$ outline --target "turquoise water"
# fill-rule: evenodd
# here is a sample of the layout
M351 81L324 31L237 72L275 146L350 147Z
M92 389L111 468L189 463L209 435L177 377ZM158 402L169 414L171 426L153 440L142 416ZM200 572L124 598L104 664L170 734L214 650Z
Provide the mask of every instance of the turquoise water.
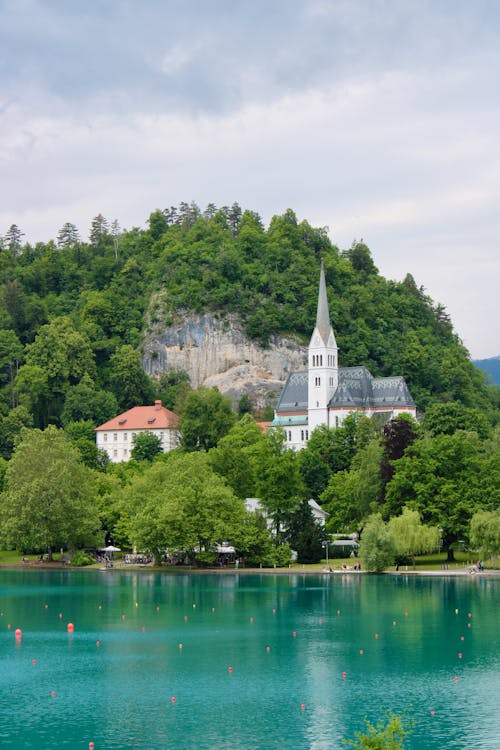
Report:
M369 719L375 722L389 710L407 713L415 722L411 750L458 748L496 750L500 749L498 615L499 580L485 577L454 578L335 575L198 575L84 571L44 572L0 572L0 747L7 750L85 748L94 741L96 750L226 750L288 749L335 750ZM22 628L22 638L16 642L15 629ZM74 623L74 634L67 633L67 623Z

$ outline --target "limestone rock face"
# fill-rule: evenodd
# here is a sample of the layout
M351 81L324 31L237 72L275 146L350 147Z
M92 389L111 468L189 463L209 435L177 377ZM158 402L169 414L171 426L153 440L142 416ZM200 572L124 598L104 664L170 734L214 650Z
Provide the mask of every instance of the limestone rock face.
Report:
M248 394L254 406L261 408L276 403L288 374L305 366L307 355L307 348L290 339L276 337L271 340L268 348L264 348L254 341L247 338L240 323L235 316L228 315L223 318L207 313L202 315L188 315L178 322L168 326L156 322L145 337L143 360L143 369L154 378L170 370L187 372L193 389L200 386L217 387L222 394L230 396L235 405L243 394Z

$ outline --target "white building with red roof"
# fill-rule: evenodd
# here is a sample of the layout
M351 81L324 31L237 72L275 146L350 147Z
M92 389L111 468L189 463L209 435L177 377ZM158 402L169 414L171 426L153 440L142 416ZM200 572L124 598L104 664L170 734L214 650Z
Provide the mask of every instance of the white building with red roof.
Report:
M160 439L163 452L168 452L178 447L179 443L179 419L173 412L162 406L161 400L156 400L153 406L140 406L134 407L101 425L96 428L96 440L97 448L105 450L111 461L116 462L128 461L131 457L134 435L147 431L155 435Z

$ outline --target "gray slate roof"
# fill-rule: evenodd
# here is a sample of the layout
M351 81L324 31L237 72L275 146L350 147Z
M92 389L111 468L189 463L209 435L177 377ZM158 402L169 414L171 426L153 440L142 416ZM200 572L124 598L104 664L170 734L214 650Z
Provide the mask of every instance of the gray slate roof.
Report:
M339 384L328 406L334 408L350 408L403 407L415 405L405 381L402 376L380 378L374 378L366 367L340 367L339 372ZM282 392L277 408L277 413L307 411L308 407L308 375L307 370L290 374Z

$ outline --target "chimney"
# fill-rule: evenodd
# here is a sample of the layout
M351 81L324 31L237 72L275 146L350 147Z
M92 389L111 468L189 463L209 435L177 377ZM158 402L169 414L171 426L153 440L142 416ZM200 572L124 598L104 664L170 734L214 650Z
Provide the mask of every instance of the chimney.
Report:
M160 400L155 400L154 407L155 410L160 410L162 407L162 401Z

